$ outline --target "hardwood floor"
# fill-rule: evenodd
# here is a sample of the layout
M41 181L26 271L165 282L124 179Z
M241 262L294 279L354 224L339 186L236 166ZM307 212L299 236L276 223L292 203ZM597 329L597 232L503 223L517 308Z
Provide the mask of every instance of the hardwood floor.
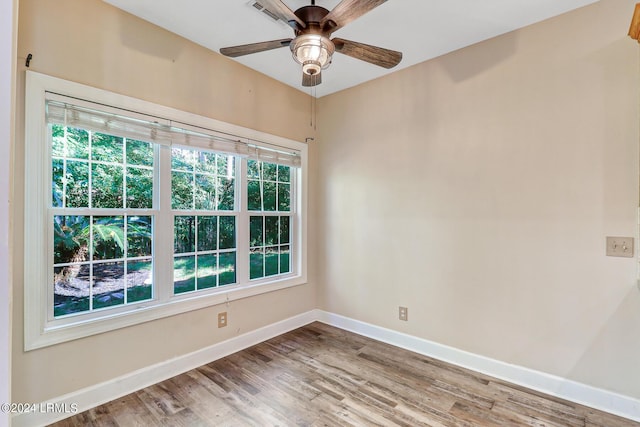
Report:
M485 376L320 323L313 323L201 367L59 422L55 426L389 426L544 426L631 427L640 424Z

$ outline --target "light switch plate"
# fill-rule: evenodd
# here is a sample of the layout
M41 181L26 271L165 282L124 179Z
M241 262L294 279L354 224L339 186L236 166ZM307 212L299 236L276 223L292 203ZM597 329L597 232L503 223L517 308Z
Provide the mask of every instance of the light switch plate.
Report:
M634 256L634 239L631 237L614 237L608 236L606 239L606 256L623 257L628 257L630 258Z

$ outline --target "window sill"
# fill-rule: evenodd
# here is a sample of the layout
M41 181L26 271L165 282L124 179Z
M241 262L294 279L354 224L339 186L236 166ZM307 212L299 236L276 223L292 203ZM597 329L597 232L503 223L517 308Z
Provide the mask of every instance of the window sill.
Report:
M230 287L215 293L203 295L182 296L161 305L146 306L142 304L136 311L116 314L110 314L106 311L104 316L90 320L82 319L75 323L67 323L63 326L45 327L37 337L32 337L25 342L25 351L33 350L44 347L110 331L204 308L280 290L296 286L306 284L306 277L300 276L295 276L266 283L251 284L240 287Z

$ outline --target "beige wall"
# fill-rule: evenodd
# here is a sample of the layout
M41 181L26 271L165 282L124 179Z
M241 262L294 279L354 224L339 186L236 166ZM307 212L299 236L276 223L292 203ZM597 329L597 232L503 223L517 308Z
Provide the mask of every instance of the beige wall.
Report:
M412 67L386 77L319 100L318 175L322 177L319 199L319 308L504 361L640 398L640 293L636 285L636 261L605 256L605 235L637 236L639 77L638 45L626 36L636 0L603 0L599 3ZM398 321L399 305L409 307L409 322Z
M139 98L250 128L301 141L314 134L309 125L308 95L283 85L221 56L122 12L98 0L20 0L18 54L19 58L18 98L22 104L24 85L24 59L28 53L33 53L32 70ZM224 309L229 312L229 327L218 330L214 325L219 307L212 307L34 351L23 353L23 246L20 238L24 225L22 209L24 186L19 178L16 183L15 228L17 232L12 247L14 258L13 374L12 396L13 402L38 402L86 387L177 356L197 350L237 335L315 308L316 293L312 284L304 285L234 302ZM18 139L16 146L16 177L24 176L23 118L21 113L17 119ZM310 261L309 278L312 283L315 269ZM309 260L316 258L311 244ZM314 240L313 229L309 239Z

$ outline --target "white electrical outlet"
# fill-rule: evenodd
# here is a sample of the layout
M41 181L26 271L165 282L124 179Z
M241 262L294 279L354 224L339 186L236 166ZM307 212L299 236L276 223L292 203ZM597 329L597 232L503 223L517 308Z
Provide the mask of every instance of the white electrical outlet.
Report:
M634 239L631 237L614 237L608 236L606 239L606 256L623 257L627 257L631 258L634 254Z
M406 307L399 307L399 320L404 321L408 321L408 308Z

